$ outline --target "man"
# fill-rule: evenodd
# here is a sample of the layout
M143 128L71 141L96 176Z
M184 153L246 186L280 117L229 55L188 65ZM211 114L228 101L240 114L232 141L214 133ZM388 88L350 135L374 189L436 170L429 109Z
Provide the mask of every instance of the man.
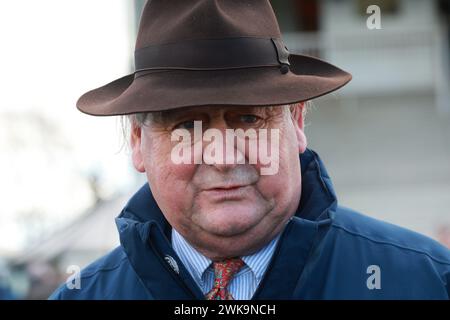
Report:
M405 229L375 220L339 206L329 177L318 155L308 149L304 129L305 102L340 88L352 79L350 74L321 60L289 53L282 41L277 22L268 0L178 0L172 1L154 0L147 3L143 13L135 51L136 72L83 95L76 105L82 112L93 115L128 115L131 122L131 147L134 167L147 176L148 182L130 200L116 220L121 242L119 247L81 272L79 289L70 289L63 285L52 295L53 299L355 299L448 299L450 292L450 252L435 241Z

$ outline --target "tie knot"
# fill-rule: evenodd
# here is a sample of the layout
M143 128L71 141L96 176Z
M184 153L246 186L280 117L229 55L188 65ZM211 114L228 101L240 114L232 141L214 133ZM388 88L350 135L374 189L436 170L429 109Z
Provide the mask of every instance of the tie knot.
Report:
M240 269L244 264L243 260L239 258L233 258L231 259L227 259L220 261L214 262L213 265L215 274L215 278L214 287L217 288L226 288L232 278Z

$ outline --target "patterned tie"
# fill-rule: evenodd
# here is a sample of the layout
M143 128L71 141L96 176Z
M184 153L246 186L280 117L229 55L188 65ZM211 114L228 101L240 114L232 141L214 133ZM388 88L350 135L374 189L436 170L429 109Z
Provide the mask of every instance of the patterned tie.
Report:
M228 291L227 287L232 278L239 270L245 263L239 258L234 258L232 259L228 259L218 262L214 262L213 264L215 275L214 285L210 292L205 295L206 300L234 300L233 296Z

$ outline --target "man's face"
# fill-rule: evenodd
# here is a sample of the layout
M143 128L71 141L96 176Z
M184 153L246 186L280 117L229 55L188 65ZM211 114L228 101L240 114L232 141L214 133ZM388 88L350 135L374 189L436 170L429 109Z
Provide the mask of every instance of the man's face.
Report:
M306 139L303 131L302 104L289 107L193 107L162 112L154 117L143 127L133 126L131 138L133 162L136 169L141 172L145 172L153 195L169 223L198 250L213 260L250 254L256 251L279 233L298 207L301 191L301 173L298 155L306 150ZM194 121L201 121L203 133L214 127L216 133L223 133L225 145L226 129L256 130L267 129L267 149L262 153L261 145L257 144L256 162L249 161L255 150L250 148L250 140L262 140L259 136L251 138L244 137L245 147L239 146L236 141L234 149L224 146L222 161L208 162L207 148L214 140L204 141L202 134L194 135ZM260 159L276 142L277 151L277 172L273 174L262 174L261 169L268 164ZM176 164L173 160L173 150L178 145L191 152L191 163ZM191 134L192 139L186 142L172 141L173 132L178 129L184 129ZM269 133L273 130L278 132L278 141Z

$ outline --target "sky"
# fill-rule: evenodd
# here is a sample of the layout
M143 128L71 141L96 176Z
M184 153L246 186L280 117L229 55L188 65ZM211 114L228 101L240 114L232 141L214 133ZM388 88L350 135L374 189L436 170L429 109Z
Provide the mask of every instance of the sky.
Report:
M121 133L117 117L93 117L82 114L75 107L76 101L81 94L130 73L134 34L131 7L132 1L124 0L40 0L0 1L0 38L2 42L0 57L0 216L0 254L13 253L27 245L43 231L68 223L92 204L93 199L87 181L89 175L94 174L99 177L104 195L110 195L123 189L134 181L135 176L127 153L121 149Z

